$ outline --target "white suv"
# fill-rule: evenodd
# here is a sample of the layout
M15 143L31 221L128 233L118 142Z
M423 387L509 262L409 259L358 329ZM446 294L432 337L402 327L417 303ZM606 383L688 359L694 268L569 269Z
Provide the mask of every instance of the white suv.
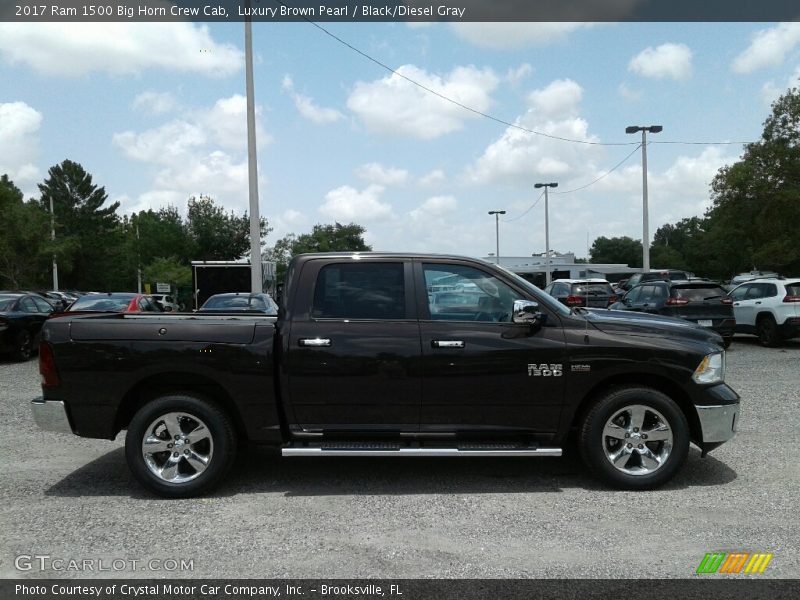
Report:
M157 302L161 305L164 310L171 311L180 311L179 306L174 300L173 296L165 294L150 294L150 298Z
M782 340L800 336L800 278L759 278L742 284L732 290L729 295L733 303L737 332L757 335L762 345L772 347L778 345Z

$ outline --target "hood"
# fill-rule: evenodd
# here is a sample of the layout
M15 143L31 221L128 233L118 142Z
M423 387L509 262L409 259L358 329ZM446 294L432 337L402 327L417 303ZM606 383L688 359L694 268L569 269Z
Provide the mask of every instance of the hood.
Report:
M586 316L590 323L605 333L636 335L647 335L666 336L722 345L722 337L712 330L683 319L628 311L597 309L587 309L588 314Z

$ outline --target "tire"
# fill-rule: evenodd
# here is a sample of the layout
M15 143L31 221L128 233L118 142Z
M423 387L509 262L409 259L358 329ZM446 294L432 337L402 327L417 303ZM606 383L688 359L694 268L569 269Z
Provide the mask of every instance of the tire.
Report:
M728 338L724 338L723 342L724 348L728 348L731 346L733 339L732 337L726 337Z
M226 413L213 403L203 398L188 394L175 393L159 397L140 408L129 424L125 446L126 459L133 476L148 490L158 495L169 498L183 498L201 495L210 492L223 480L234 463L237 446L237 437L231 420Z
M779 345L781 340L777 325L774 319L771 315L766 315L759 320L756 327L759 340L762 346L769 347L775 347Z
M15 360L22 362L30 360L34 353L33 342L33 338L27 330L23 330L18 335L16 339L16 343L13 355Z
M606 483L621 489L640 490L657 488L671 479L684 462L688 454L689 442L689 427L685 416L676 403L666 395L651 388L636 386L626 386L611 389L598 399L585 416L579 431L578 443L582 458L594 475Z

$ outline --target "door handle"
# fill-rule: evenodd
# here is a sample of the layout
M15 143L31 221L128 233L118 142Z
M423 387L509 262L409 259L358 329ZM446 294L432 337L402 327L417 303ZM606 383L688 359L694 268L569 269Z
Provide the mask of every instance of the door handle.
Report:
M740 306L740 303L739 302L735 302L734 301L733 306Z
M307 347L327 347L331 346L331 340L327 338L300 338L298 342L300 346Z
M761 301L756 301L755 303L756 305L760 305L761 303Z
M464 341L446 340L432 340L431 345L434 348L464 348L465 346Z

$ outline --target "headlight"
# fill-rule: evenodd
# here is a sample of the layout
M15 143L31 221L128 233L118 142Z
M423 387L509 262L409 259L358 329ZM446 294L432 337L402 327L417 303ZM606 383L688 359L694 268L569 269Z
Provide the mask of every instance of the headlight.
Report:
M721 352L706 355L696 369L692 377L695 382L701 384L705 384L720 383L724 381L725 373L725 352Z

